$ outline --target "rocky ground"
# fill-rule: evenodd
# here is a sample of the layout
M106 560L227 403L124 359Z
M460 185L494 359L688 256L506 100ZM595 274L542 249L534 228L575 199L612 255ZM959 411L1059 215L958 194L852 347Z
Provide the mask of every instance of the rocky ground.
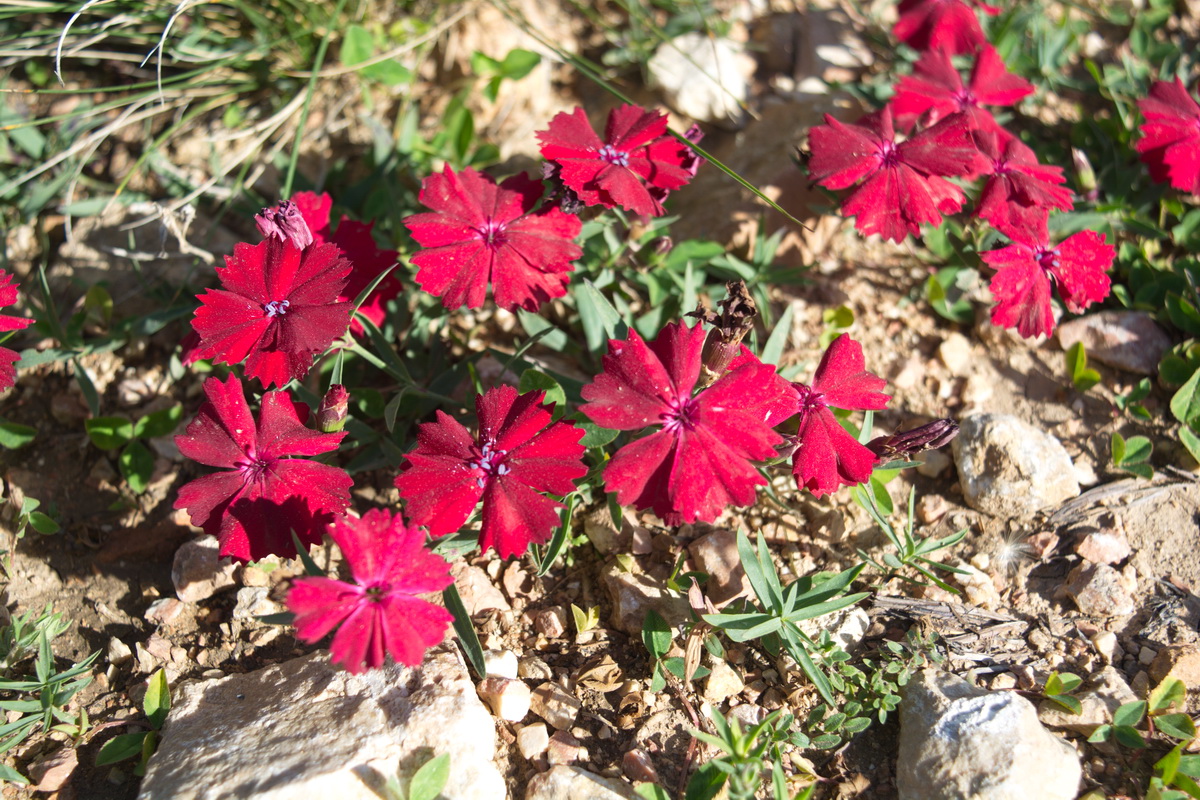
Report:
M297 644L289 628L267 625L299 564L221 565L214 545L171 508L176 488L198 473L166 437L149 441L156 465L148 492L133 499L121 486L114 453L97 450L82 429L88 405L62 363L26 370L4 404L4 417L39 429L37 446L5 454L4 482L10 510L28 496L55 507L63 534L15 540L5 599L10 610L38 609L50 603L76 625L55 644L64 661L101 650L95 681L78 699L98 728L74 750L61 736L34 738L11 754L38 786L34 791L5 784L3 796L77 798L370 797L397 768L408 775L435 753L452 755L445 798L634 798L634 784L653 780L675 797L691 769L715 755L690 737L706 703L749 724L780 708L803 718L820 700L791 660L726 642L726 660L704 655L707 677L651 692L652 661L640 638L648 608L679 624L691 615L688 597L665 586L676 564L708 574L707 599L722 606L750 594L733 531L763 532L784 580L856 564L858 549L878 558L887 549L883 535L845 491L818 501L781 479L756 508L730 511L714 524L665 528L653 515L628 512L617 526L602 506L581 510L568 557L541 578L528 561L473 557L455 562L455 578L489 655L487 677L471 675L453 642L434 649L420 669L391 668L355 678L331 669L322 651ZM965 529L965 539L937 557L963 571L945 578L960 594L863 573L862 587L873 594L850 613L821 621L858 660L912 631L938 635L941 665L913 676L900 712L833 751L786 749L784 763L798 790L813 773L821 780L815 797L876 798L946 796L1071 798L1096 787L1107 796L1141 796L1149 774L1127 755L1084 743L1115 709L1170 675L1200 687L1200 549L1200 479L1164 426L1135 422L1117 412L1113 397L1152 372L1169 337L1145 317L1097 314L1060 327L1057 341L1027 342L986 322L960 327L935 316L921 295L929 270L914 247L864 243L850 225L829 215L789 156L806 128L849 97L811 92L811 79L843 79L872 64L856 10L778 7L735 27L726 70L745 75L750 114L710 126L712 152L810 224L811 230L788 229L777 263L812 267L804 284L773 290L774 312L793 311L784 365L816 366L826 308L848 306L870 370L887 378L895 400L874 422L879 433L941 416L961 423L959 439L889 485L898 503L915 486L918 535L940 537ZM147 300L139 288L147 270L159 285L175 285L208 266L178 252L135 270L110 254L115 241L130 245L122 225L143 209L77 222L69 240L51 219L50 280L64 299L101 276L131 314ZM117 352L82 359L107 408L136 417L179 403L191 414L199 403L199 376L173 373L168 360L184 328L178 322ZM675 199L676 239L703 234L744 253L758 232L783 226L714 169ZM592 91L545 67L502 98L487 128L509 160L532 154L530 131ZM97 748L116 734L138 729L146 679L161 667L172 686L174 710L144 781L127 766L93 767ZM447 55L532 45L487 6L448 33ZM1110 467L1109 440L1112 433L1149 435L1156 443L1154 480L1137 479ZM642 99L667 98L680 121L728 116L723 94L685 98L667 86ZM1040 698L1052 670L1083 676L1081 715L1066 715ZM1063 367L1063 348L1082 338L1103 380L1086 394L1075 390ZM246 233L200 215L190 239L221 255ZM25 286L39 254L34 227L8 233L14 269ZM533 10L564 44L586 45L586 30L551 9ZM360 504L397 502L389 474L358 482ZM513 320L484 313L476 319L500 341ZM581 630L571 608L598 609L598 620ZM1158 420L1167 396L1156 390L1144 403ZM317 563L336 571L330 551L321 551Z

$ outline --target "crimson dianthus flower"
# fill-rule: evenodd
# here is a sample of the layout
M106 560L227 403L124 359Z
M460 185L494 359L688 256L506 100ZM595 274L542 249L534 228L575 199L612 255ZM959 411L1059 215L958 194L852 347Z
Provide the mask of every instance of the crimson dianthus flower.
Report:
M664 114L632 105L624 105L611 111L607 121L604 141L596 134L582 108L560 113L551 121L547 130L538 133L542 157L559 165L559 178L587 205L620 206L636 213L653 216L664 215L665 209L650 189L672 191L689 182L694 172L689 169L695 163L691 149L666 134L668 117Z
M1047 228L1047 214L1032 220L1026 220L1017 226L1000 228L1013 241L1008 246L979 254L982 260L997 271L989 286L996 303L991 318L994 325L1017 329L1021 336L1028 338L1052 332L1055 324L1050 301L1052 283L1057 287L1060 298L1071 313L1081 313L1087 306L1108 296L1111 278L1106 274L1115 256L1116 248L1106 244L1104 234L1082 230L1056 245L1050 243Z
M977 0L968 3L963 0L902 0L898 8L899 18L893 29L894 36L917 50L943 49L953 54L972 52L986 41L974 8L978 7L990 15L999 14L999 8Z
M794 384L799 394L799 423L795 441L797 447L793 456L793 471L798 487L807 489L818 497L835 491L842 485L856 485L868 480L877 461L876 454L859 442L843 428L831 411L830 407L849 410L883 410L891 397L879 391L886 386L886 381L867 371L861 344L844 333L830 344L817 368L811 385Z
M331 661L354 673L383 666L388 654L397 662L410 666L419 666L427 649L441 641L453 617L447 610L420 597L441 590L453 582L447 561L424 548L425 537L418 527L405 525L403 517L376 508L360 518L344 517L329 527L329 535L341 550L349 566L353 583L324 577L304 577L294 580L285 602L292 614L298 638L313 644L337 628L330 647Z
M965 85L948 52L937 48L926 53L915 63L913 74L902 78L896 86L896 94L890 101L896 124L900 129L909 130L920 118L929 125L956 112L965 112L974 128L994 128L998 126L991 114L982 106L1009 106L1035 91L1031 83L1009 72L994 47L986 44L977 54L969 79Z
M300 251L291 241L270 237L256 245L237 243L233 256L226 257L226 267L216 269L223 289L210 289L198 298L201 303L191 324L202 340L193 353L195 358L211 358L218 362L234 364L246 361L246 375L258 378L266 387L279 386L304 376L312 366L314 355L324 352L348 327L351 304L337 300L352 266L333 244L314 244Z
M975 214L998 228L1030 227L1051 208L1067 210L1073 209L1072 192L1060 185L1066 181L1062 168L1040 164L1033 150L1002 129L975 131L974 137L980 153L988 164L988 177L981 191Z
M295 193L290 202L298 210L311 233L313 243L334 243L353 266L337 300L351 302L386 269L395 264L399 253L395 250L379 248L372 233L374 222L359 222L342 215L336 229L330 227L332 199L327 193L317 194L310 191ZM381 282L357 311L381 328L386 315L386 303L401 292L402 285L394 270ZM351 321L351 331L357 335L362 333L361 323L356 319Z
M970 135L970 124L964 114L954 114L908 139L897 144L890 107L868 115L853 124L844 124L826 114L826 124L812 129L809 135L811 154L809 172L814 181L829 189L837 190L854 187L842 202L842 213L856 216L856 226L864 235L877 234L899 243L910 233L918 235L921 223L940 224L942 214L960 211L964 198L961 189L941 176L964 175L975 170L979 157Z
M498 184L489 175L467 168L456 174L447 164L442 174L432 174L423 181L419 200L433 212L415 214L403 220L422 249L410 259L420 268L415 280L426 292L440 297L445 308L482 306L490 282L496 304L507 309L520 307L533 312L544 302L564 295L573 263L583 252L573 240L581 231L580 219L549 206L535 211L544 191L543 184L521 173Z
M1180 79L1176 78L1173 82L1158 81L1153 84L1148 97L1139 101L1139 107L1147 120L1140 128L1142 137L1135 146L1156 182L1169 182L1173 188L1200 195L1200 106L1189 93Z
M604 471L605 489L616 494L619 504L651 509L669 525L715 520L729 506L754 503L756 486L766 485L753 462L770 459L783 438L772 429L797 411L796 395L786 380L747 351L730 362L728 370L710 386L692 394L700 375L706 331L702 325L668 324L649 345L631 329L626 340L609 340L601 374L582 390L582 412L598 425L614 430L639 431L654 426L654 431L620 448Z
M16 377L15 362L21 359L17 352L0 346L0 391L6 390L14 385ZM14 305L18 299L18 288L13 281L13 276L4 271L0 271L0 308ZM33 319L4 315L0 315L0 332L9 332L23 329L34 323Z
M208 378L203 385L207 399L184 433L174 437L181 454L197 462L226 470L198 478L180 488L174 507L188 509L192 523L220 539L220 555L253 562L272 554L287 558L297 555L291 531L306 545L320 543L325 525L347 508L352 480L344 470L292 456L311 456L335 450L346 432L322 434L303 426L308 407L295 404L286 391L265 392L257 420L253 419L240 381L232 375L223 383L217 378Z
M544 391L519 394L510 386L502 385L476 397L479 436L473 437L463 425L439 410L436 422L419 425L416 445L395 481L413 523L426 526L434 537L458 531L481 500L480 550L494 548L503 559L523 553L530 543L543 544L559 523L558 509L563 505L541 493L564 495L575 490L574 481L588 473L583 461L582 429L566 421L552 422L553 405L542 405Z

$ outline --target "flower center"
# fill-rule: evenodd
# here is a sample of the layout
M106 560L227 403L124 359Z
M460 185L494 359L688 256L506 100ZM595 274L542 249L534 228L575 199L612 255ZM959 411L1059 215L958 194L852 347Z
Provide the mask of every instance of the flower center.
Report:
M881 143L878 153L882 168L888 168L895 167L899 162L899 157L897 148L895 142L891 141L885 141Z
M698 414L698 404L694 398L680 398L673 402L670 409L660 415L664 431L674 434L678 434L683 430L691 430L695 428Z
M805 415L826 407L827 405L823 398L823 393L816 391L810 387L802 384L797 383L792 385L797 389L800 408L800 414Z
M237 465L237 469L241 474L246 484L263 482L270 469L271 461L258 456L249 456L244 460L240 461Z
M1060 264L1060 260L1056 249L1042 247L1035 250L1035 260L1043 270L1051 271L1058 268Z
M977 98L965 87L954 93L953 98L960 111L979 105Z
M507 454L507 450L494 449L494 442L488 441L483 443L481 450L481 457L476 461L468 462L469 469L482 471L485 475L475 477L477 487L483 488L486 482L485 476L503 476L509 474L511 468L502 461Z
M606 144L598 152L599 158L604 161L611 164L622 167L629 167L629 157L628 153L617 149L610 145Z
M290 301L285 299L280 301L271 301L265 304L263 307L267 317L284 316L287 312L287 310L290 305Z
M502 245L506 242L505 227L504 223L497 222L489 218L481 227L477 229L485 244L490 248L495 249Z

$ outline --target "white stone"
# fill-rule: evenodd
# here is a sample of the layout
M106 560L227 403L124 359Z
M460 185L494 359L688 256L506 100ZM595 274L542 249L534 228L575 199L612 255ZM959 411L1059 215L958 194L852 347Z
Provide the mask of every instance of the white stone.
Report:
M171 576L178 597L182 602L195 603L208 598L220 591L235 585L234 573L237 568L236 564L219 558L219 541L210 535L186 541L176 552L173 561Z
M515 653L510 650L486 650L484 654L484 665L486 677L495 677L513 679L518 678L518 660Z
M128 661L132 658L132 651L130 647L116 637L111 637L106 649L106 658L109 663L115 665L120 665Z
M960 333L955 332L950 334L938 347L938 355L943 364L949 369L952 375L959 376L963 374L973 359L972 348L970 341Z
M507 721L519 722L529 713L531 705L531 693L529 688L523 681L497 677L489 677L481 681L478 688L479 694L492 710L495 716Z
M699 33L688 33L661 44L648 63L651 84L662 88L667 103L679 113L697 121L720 122L739 121L743 118L742 105L749 95L749 79L755 68L754 59L745 53L742 45L727 39L712 37Z
M952 460L946 453L941 450L931 450L920 454L917 459L923 462L916 468L918 473L927 477L936 477L943 473L951 464Z
M331 665L326 654L317 654L249 673L184 686L174 691L173 705L159 748L151 761L139 795L140 800L214 800L233 797L253 797L257 800L307 800L325 798L344 800L378 800L377 788L398 773L403 784L433 754L450 754L450 778L440 797L446 800L505 800L505 783L493 761L496 740L493 720L481 702L452 643L432 648L418 669L394 665L355 676Z
M576 767L564 766L555 766L549 770L534 776L528 784L524 800L640 800L638 796L630 784L614 779L605 778Z
M516 735L518 748L525 760L530 760L539 756L546 751L549 743L549 734L545 723L535 723L521 728Z
M718 704L742 691L744 683L740 676L722 659L710 659L710 667L711 671L705 682L703 694L703 698L710 703Z
M556 684L547 682L539 686L532 694L532 710L555 728L561 730L569 730L574 724L582 704L578 699Z

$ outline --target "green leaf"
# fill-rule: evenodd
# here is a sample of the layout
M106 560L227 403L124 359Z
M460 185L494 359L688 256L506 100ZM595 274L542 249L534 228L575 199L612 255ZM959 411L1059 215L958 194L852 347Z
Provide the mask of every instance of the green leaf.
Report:
M1057 695L1072 692L1082 684L1082 678L1074 674L1053 672L1047 679L1045 686L1045 693L1048 695Z
M634 791L644 800L672 800L667 791L658 785L653 783L644 783L635 787Z
M571 528L573 513L578 494L573 492L566 499L566 506L562 513L561 522L549 543L540 563L538 565L537 574L540 578L545 575L555 563L566 544Z
M763 347L761 361L774 366L778 366L785 346L790 336L794 311L794 306L789 304L783 312Z
M1114 727L1126 726L1127 727L1136 725L1141 721L1147 712L1148 704L1146 701L1134 701L1122 705L1113 713L1113 723Z
M351 24L344 33L340 55L340 61L347 66L353 66L369 60L375 53L374 39L371 33L361 25Z
M92 417L98 417L100 410L99 396L94 384L84 367L79 363L78 359L73 359L73 373L87 404Z
M444 605L454 618L453 623L459 643L476 675L481 678L486 675L484 660L483 649L466 608L453 582L443 592Z
M121 734L108 741L101 747L96 759L96 766L105 766L140 755L142 751L143 741L149 732L144 732Z
M450 753L444 753L431 759L421 766L413 776L409 785L408 800L434 800L443 790L448 780L450 767Z
M1152 454L1153 446L1150 440L1143 436L1134 436L1125 441L1126 449L1124 459L1125 463L1135 463L1144 462L1148 460Z
M1180 740L1188 741L1194 738L1196 731L1194 722L1187 714L1177 713L1152 717L1153 724L1159 731L1167 735Z
M712 760L699 767L689 780L685 791L684 800L713 800L726 782L727 776L717 767L718 761Z
M598 353L607 339L618 338L618 327L622 322L620 315L612 305L588 279L584 278L575 288L574 292L589 352Z
M154 457L150 452L140 441L134 440L129 443L121 453L118 459L119 470L131 489L136 494L141 494L146 490L153 472L154 464Z
M1153 689L1148 697L1148 703L1149 713L1154 714L1163 712L1174 706L1183 707L1186 697L1186 686L1179 678L1167 677L1157 686Z
M46 514L40 511L31 511L28 516L29 525L38 533L44 535L52 535L58 533L60 529L58 522Z
M16 423L6 422L0 422L0 447L7 449L17 449L29 445L36 437L37 429Z
M1126 441L1119 433L1113 431L1110 441L1111 445L1112 463L1118 467L1124 462L1127 448Z
M1085 348L1082 342L1077 342L1066 351L1065 357L1068 373L1077 389L1082 392L1091 388L1101 381L1101 377L1096 370L1087 368L1087 360Z
M579 442L587 449L603 447L615 440L621 431L604 428L592 422L581 414L576 414L572 419L575 425L583 429L586 433Z
M1122 470L1138 476L1144 479L1149 480L1153 478L1154 472L1152 467L1146 463L1126 463L1119 466Z
M1115 725L1113 728L1113 734L1118 743L1128 748L1137 749L1144 749L1147 745L1142 735L1135 727L1124 725Z
M511 80L519 80L529 74L541 61L541 56L535 52L519 48L514 48L505 57L504 61L499 64L499 71L502 76Z
M148 681L148 687L143 702L143 709L153 728L157 730L161 728L166 719L171 707L171 697L165 670L159 669Z
M1179 431L1179 438L1181 442L1196 461L1200 463L1200 438L1189 426L1182 426Z
M1097 727L1087 739L1088 742L1095 744L1106 742L1112 736L1113 730L1113 725L1105 724Z
M183 418L183 407L182 403L141 417L135 424L133 430L133 437L146 439L164 436L173 432Z
M31 782L16 770L6 764L0 764L0 781L8 782L23 785L29 785Z
M1172 398L1170 402L1170 409L1177 420L1195 429L1200 429L1200 370L1197 370Z
M663 617L653 609L649 609L644 619L642 630L642 640L645 646L655 660L662 659L670 648L672 640L671 629Z
M1082 712L1082 705L1080 700L1070 695L1063 694L1061 695L1052 695L1048 697L1048 700L1066 709L1069 713L1077 715Z
M113 417L95 417L84 421L85 428L92 442L99 448L103 450L110 450L118 448L129 442L133 437L133 424L127 419L123 417L111 416Z
M566 404L566 397L565 392L559 383L552 377L536 369L531 368L524 371L520 377L518 391L522 394L533 391L544 391L544 398L542 402L555 405L555 410L561 414Z

